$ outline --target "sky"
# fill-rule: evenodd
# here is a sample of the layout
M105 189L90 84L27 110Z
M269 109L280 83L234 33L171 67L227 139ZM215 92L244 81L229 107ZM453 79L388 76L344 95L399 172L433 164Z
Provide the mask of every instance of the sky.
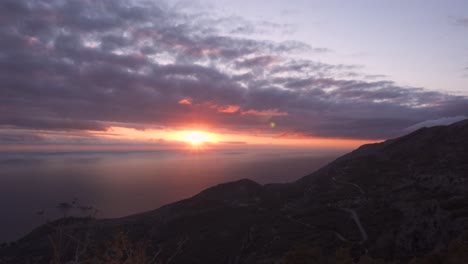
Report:
M425 125L445 124L468 118L468 1L279 1L242 0L156 1L113 1L3 0L0 4L0 148L8 150L34 148L92 148L97 146L109 148L171 148L190 143L199 147L250 145L338 148L355 146L398 136Z

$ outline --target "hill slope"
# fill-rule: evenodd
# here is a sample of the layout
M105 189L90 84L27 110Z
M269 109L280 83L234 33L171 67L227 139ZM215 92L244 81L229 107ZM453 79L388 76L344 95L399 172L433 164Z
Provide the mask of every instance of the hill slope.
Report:
M12 246L0 249L0 254L6 263L22 263L28 260L47 263L51 256L51 240L60 235L65 241L59 253L61 259L71 259L81 249L83 259L102 254L106 241L115 241L116 234L124 234L126 243L134 245L147 240L144 253L159 263L264 263L281 262L287 254L302 245L323 248L323 254L331 254L341 247L351 248L354 256L366 254L386 259L406 260L444 246L468 230L468 119L452 125L420 129L408 135L376 144L365 145L350 153L339 158L316 172L290 184L271 184L263 186L247 179L212 187L189 199L165 206L153 211L124 218L105 220L67 219L38 228ZM121 242L119 247L126 248Z

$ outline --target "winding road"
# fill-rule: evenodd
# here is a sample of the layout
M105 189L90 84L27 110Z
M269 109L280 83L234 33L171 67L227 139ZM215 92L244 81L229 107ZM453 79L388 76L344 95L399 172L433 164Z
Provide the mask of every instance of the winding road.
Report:
M334 177L332 177L332 180L336 183L348 185L350 185L356 188L360 193L364 195L366 194L365 192L359 185L349 182L336 180L336 178Z
M361 235L362 239L360 243L361 244L362 244L368 240L368 236L367 233L362 225L359 217L357 213L354 209L344 208L341 209L349 213L356 224L357 225Z
M357 226L361 235L361 240L358 244L362 244L368 240L368 235L366 231L361 222L356 210L349 208L339 208L342 210L350 214L351 217ZM337 180L336 177L331 177L332 181L336 184L341 184L348 185L352 186L360 192L360 194L364 195L367 193L359 185L354 183L345 181ZM340 233L335 232L335 236L342 241L348 241L347 239L343 237ZM344 174L343 170L339 170L338 172L342 175Z

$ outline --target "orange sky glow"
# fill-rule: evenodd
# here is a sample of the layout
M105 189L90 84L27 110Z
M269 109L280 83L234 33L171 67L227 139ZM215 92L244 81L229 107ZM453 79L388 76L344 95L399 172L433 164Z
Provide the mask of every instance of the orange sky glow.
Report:
M63 143L40 145L8 145L0 146L0 150L64 150L68 149L75 150L139 150L165 148L180 148L191 147L203 148L244 147L248 146L310 148L343 149L352 149L364 144L379 142L380 140L346 139L334 138L324 138L305 136L299 134L285 133L257 134L251 133L214 132L198 127L178 130L174 129L146 129L142 130L125 127L114 126L105 131L88 131L89 135L107 143L103 144L71 144ZM274 128L274 122L270 125ZM55 137L55 134L48 137Z
M252 135L233 133L220 133L210 132L199 128L183 130L163 130L159 129L145 130L139 130L121 127L111 127L111 134L99 133L102 137L109 137L115 139L129 139L136 142L155 142L160 140L190 143L186 138L187 133L198 132L202 132L206 137L206 143L219 144L239 143L261 145L296 146L313 147L346 148L374 142L378 142L378 140L367 140L345 139L328 138L306 137L298 135L279 134L265 135Z

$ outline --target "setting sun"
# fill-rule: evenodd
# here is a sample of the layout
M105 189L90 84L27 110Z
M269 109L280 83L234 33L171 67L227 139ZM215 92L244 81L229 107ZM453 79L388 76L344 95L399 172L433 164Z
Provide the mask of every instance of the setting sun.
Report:
M187 132L186 132L183 138L184 140L194 145L199 145L205 142L209 141L209 137L207 133L198 131L189 131Z

